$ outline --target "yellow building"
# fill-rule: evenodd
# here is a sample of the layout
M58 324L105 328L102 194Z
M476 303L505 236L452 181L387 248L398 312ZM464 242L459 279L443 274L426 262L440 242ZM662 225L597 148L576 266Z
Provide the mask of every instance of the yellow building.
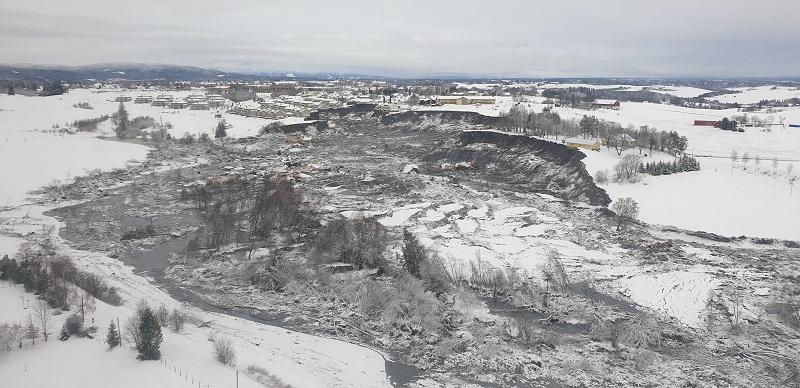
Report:
M437 105L445 105L449 104L454 105L463 105L486 104L495 104L495 98L487 96L441 96L436 98Z
M595 151L599 151L602 147L602 144L598 141L594 139L570 138L563 141L563 142L567 147L575 149L579 149L581 148Z

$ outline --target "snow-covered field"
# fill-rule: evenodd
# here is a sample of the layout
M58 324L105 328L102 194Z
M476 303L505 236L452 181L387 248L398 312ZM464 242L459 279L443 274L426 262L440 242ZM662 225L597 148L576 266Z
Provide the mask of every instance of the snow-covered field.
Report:
M0 352L0 387L72 387L95 386L136 387L150 386L165 387L226 387L235 385L236 370L217 363L212 356L210 338L217 335L229 336L237 351L239 370L252 364L265 369L286 383L299 387L372 387L388 385L383 356L377 352L354 344L303 334L226 315L189 308L207 327L188 325L185 333L177 334L165 329L162 347L165 363L136 361L134 352L126 348L107 353L101 341L110 320L118 318L123 322L132 315L137 301L144 299L151 304L182 308L181 304L151 282L117 260L98 254L74 250L55 235L62 252L72 258L79 267L102 276L109 284L118 288L126 303L118 308L98 302L93 316L100 329L100 339L77 339L61 342L51 336L50 341L10 352ZM4 205L13 205L0 214L0 254L13 254L25 234L44 231L46 225L58 225L55 220L42 214L48 208L34 205L18 206L25 203L25 193L51 181L72 178L93 169L107 169L124 166L129 160L144 158L149 148L138 145L97 139L87 134L61 136L36 131L67 122L113 113L119 104L111 101L121 92L103 93L76 89L67 95L48 97L0 96L0 194ZM172 122L178 135L183 132L210 132L217 121L209 111L182 111L170 113L148 105L126 104L131 116L148 115ZM5 282L0 282L0 322L22 322L28 320L25 299L32 300L33 296ZM231 135L242 136L253 134L268 121L231 116ZM261 386L240 373L238 386L247 387ZM67 315L63 313L54 320L52 330L57 333ZM95 109L89 110L71 107L75 102L88 101Z
M763 85L765 86L751 87L733 88L738 92L733 94L726 94L714 97L711 99L724 103L754 104L764 100L784 100L794 98L800 98L800 88L789 87L770 85Z
M147 147L134 144L99 140L94 137L98 135L114 136L109 120L99 125L98 133L81 133L74 135L66 135L49 133L54 125L64 128L73 121L113 114L120 105L113 100L119 96L136 96L142 94L156 96L163 91L103 90L74 89L62 96L36 97L0 95L0 174L4 179L0 180L0 206L19 204L25 197L27 192L57 180L68 180L94 169L109 169L125 166L129 161L143 159L149 151ZM125 103L130 117L149 116L172 124L171 135L179 137L186 133L196 135L206 133L212 136L219 119L214 116L220 113L231 126L227 132L230 137L241 137L257 135L263 126L276 120L253 118L223 113L216 110L177 110L143 104ZM180 99L198 91L167 92ZM290 117L279 121L286 123L302 122L302 118ZM93 109L76 108L72 105L87 102Z
M33 97L0 95L0 188L0 206L17 205L25 199L27 192L57 180L69 179L97 168L108 169L125 166L129 160L143 159L149 151L147 147L119 142L103 141L86 134L65 135L37 132L35 130L46 130L56 123L64 124L78 119L93 118L113 111L88 110L71 107L81 99L76 95L62 97Z
M800 230L796 227L797 217L800 213L800 193L791 194L789 185L783 175L772 176L772 166L767 162L762 162L759 174L755 171L751 160L749 170L743 170L741 161L734 170L729 159L701 159L701 171L662 176L644 176L643 182L634 184L610 182L602 186L613 200L624 197L634 198L640 205L640 219L650 223L676 226L693 230L700 230L730 236L742 235L800 240ZM620 159L613 150L604 149L600 151L584 151L587 157L584 161L590 174L594 174L599 170L608 170L613 174L613 167ZM639 154L634 149L626 153Z
M733 236L742 235L800 240L800 228L795 227L797 216L800 212L800 195L788 185L786 170L791 163L796 174L800 165L800 131L792 128L781 129L777 127L768 132L759 128L748 128L742 133L692 125L692 119L717 119L739 113L734 110L712 111L643 103L623 103L621 111L599 110L590 112L600 118L622 124L645 125L663 130L675 130L689 140L689 153L715 158L699 158L702 171L657 177L648 176L641 184L622 184L610 183L604 187L612 198L631 197L640 202L640 219L650 223L663 224ZM599 169L612 171L619 158L613 150L603 150L598 152L584 151L587 157L584 161L590 174L594 175ZM751 159L746 166L741 160L733 167L729 157L735 149L740 156L747 152ZM789 108L775 115L800 120L800 108ZM559 113L567 117L577 118L588 112L574 109L558 109ZM762 158L757 171L754 159L757 155ZM772 159L778 159L777 167L773 168ZM638 154L638 149L627 152Z

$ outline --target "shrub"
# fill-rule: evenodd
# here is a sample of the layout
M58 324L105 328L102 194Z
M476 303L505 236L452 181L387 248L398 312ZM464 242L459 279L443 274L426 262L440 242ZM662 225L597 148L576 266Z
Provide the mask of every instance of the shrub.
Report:
M140 132L144 129L157 127L157 122L153 117L147 116L140 116L136 117L128 123L128 130L132 132Z
M270 373L266 369L259 367L255 365L249 365L245 371L245 373L257 382L266 387L279 388L291 388L291 386L282 382L281 380Z
M227 338L215 338L213 341L213 347L216 360L225 365L233 365L235 362L236 356L234 347L231 340Z
M156 312L156 314L162 327L165 327L169 325L170 315L169 311L166 306L162 304L158 308Z
M276 121L268 124L261 129L260 133L263 134L271 133L276 132L282 127L281 123Z
M448 271L445 261L438 255L434 253L429 253L424 262L423 260L421 271L421 276L425 289L438 295L450 290L454 282L453 279Z
M651 365L657 361L657 356L654 352L647 350L640 350L634 353L634 366L636 370L641 371L648 369Z
M187 132L183 136L179 141L180 144L189 145L194 144L195 140L194 136Z
M394 288L389 291L389 300L381 315L381 319L401 328L409 330L413 333L439 333L444 327L443 304L430 292L425 291L425 288L421 281L409 275L405 275L394 280L392 284Z
M340 219L332 221L321 230L313 244L311 256L317 263L343 262L352 264L355 269L370 268L384 268L384 253L388 244L387 230L375 218L358 218L353 220L347 219Z
M142 239L146 238L151 237L156 234L155 228L151 224L143 227L139 227L135 229L124 232L120 238L121 241L130 240Z
M250 226L251 234L264 238L269 237L275 229L286 228L297 228L305 224L305 219L300 210L300 205L302 201L302 196L294 190L292 183L284 179L266 178L259 189L250 212Z
M65 321L63 328L69 336L75 335L80 333L83 327L83 324L81 319L77 314L73 314L68 317Z
M596 184L598 184L603 185L608 183L609 179L607 170L601 170L596 172L595 176L595 180Z
M657 348L661 345L662 339L662 332L658 322L655 318L643 315L640 315L623 324L624 332L623 338L625 343L638 348L647 348L652 349Z
M177 309L174 309L171 315L171 319L174 331L178 333L182 332L186 319L186 315L182 312Z
M110 118L108 115L104 115L97 118L91 119L85 119L73 121L70 126L74 128L79 131L84 131L88 132L97 130L98 124L107 120Z

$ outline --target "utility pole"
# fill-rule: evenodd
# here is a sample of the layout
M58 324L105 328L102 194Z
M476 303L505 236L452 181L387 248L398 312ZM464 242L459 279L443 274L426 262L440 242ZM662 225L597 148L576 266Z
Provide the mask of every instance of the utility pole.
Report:
M238 368L236 371L236 388L239 388L239 377Z

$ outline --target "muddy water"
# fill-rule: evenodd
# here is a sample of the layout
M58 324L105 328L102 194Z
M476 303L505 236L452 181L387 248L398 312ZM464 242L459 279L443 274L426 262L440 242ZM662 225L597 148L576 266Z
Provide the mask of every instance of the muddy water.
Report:
M587 333L590 329L590 324L575 324L551 319L548 315L532 310L519 308L507 303L487 297L478 298L483 301L492 313L502 316L517 319L527 323L531 323L554 332L564 334L576 334ZM571 285L573 291L591 300L595 303L601 303L620 311L631 314L636 314L638 311L635 305L613 297L613 296L600 292L585 282L579 282Z
M489 309L491 313L499 315L504 317L513 318L525 323L529 323L560 334L581 334L589 331L589 324L574 324L550 319L549 315L537 311L526 309L521 309L508 303L488 297L481 297L480 300L484 302Z

